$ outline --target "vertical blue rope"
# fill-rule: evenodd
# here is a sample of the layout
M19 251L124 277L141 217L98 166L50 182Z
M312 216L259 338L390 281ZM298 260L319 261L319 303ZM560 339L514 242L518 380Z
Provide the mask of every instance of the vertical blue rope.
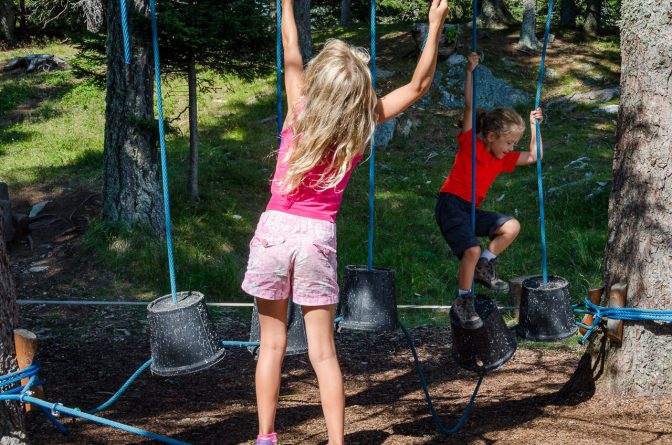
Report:
M454 434L463 426L467 419L472 408L486 372L483 371L478 372L479 376L476 386L462 415L456 424L452 428L448 429L441 421L434 407L429 391L424 373L420 365L419 360L412 336L400 321L399 325L405 335L413 356L416 369L430 412L435 423L441 432L448 435Z
M476 151L477 131L476 126L477 112L476 81L476 71L475 68L472 72L472 182L471 217L472 233L475 237L476 231ZM478 36L477 19L478 0L473 0L473 10L472 29L473 33L472 40L472 44L473 52L477 53L477 40ZM475 294L475 285L472 279L472 294Z
M162 98L160 72L159 55L158 35L155 0L150 0L150 8L152 32L156 89L157 98L158 120L161 155L161 161L163 190L166 236L169 267L171 290L173 303L177 304L174 263L173 253L171 224L169 200L168 182L165 137Z
M276 77L276 85L277 107L277 117L278 139L282 131L283 123L282 89L283 91L282 80L282 60L283 56L282 39L281 27L282 23L282 9L281 0L276 0Z
M538 120L535 120L537 159L537 179L539 199L541 236L542 260L542 272L544 284L548 281L547 272L547 253L546 244L545 221L543 186L540 143L541 139L540 126ZM535 110L540 106L546 54L550 29L553 4L554 0L550 0L549 3L546 21L543 46L540 65L535 102Z
M130 42L128 26L128 16L127 11L126 0L120 0L120 5L121 25L123 38L124 54L124 62L129 65L131 61L130 48Z
M370 175L369 198L369 222L368 245L368 269L371 270L373 266L373 233L374 211L375 179L375 134L371 141L371 151L369 171ZM373 89L376 90L376 1L372 0L371 5L371 63L372 81Z

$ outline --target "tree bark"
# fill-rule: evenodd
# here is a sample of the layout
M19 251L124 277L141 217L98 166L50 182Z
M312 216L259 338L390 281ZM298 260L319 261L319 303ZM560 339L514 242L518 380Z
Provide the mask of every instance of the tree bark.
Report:
M587 13L586 18L584 24L584 32L590 35L594 36L598 35L601 29L601 20L602 0L588 0L587 5Z
M340 26L350 26L352 23L352 10L351 8L352 4L352 0L341 0Z
M0 0L0 38L9 42L14 42L15 38L15 24L16 18L14 9L13 0Z
M578 9L576 5L575 0L562 0L561 6L560 17L560 26L567 28L576 28L576 18L578 13Z
M624 0L621 9L621 54L622 58L621 97L617 134L618 139L613 162L613 184L609 202L608 234L604 268L607 290L616 283L628 283L628 307L672 310L672 208L669 204L672 200L672 152L669 147L672 136L672 5L669 1ZM600 339L593 343L591 351L594 359L602 356L603 373L597 384L613 393L654 396L672 393L672 325L646 321L626 321L621 348L609 344L602 355L599 350Z
M150 39L146 36L133 36L133 21L129 20L129 27L132 35L132 62L127 66L123 60L123 49L118 0L107 0L107 67L106 112L103 171L103 218L128 225L145 225L158 235L165 234L162 195L160 187L158 153L156 146L156 127L153 115L153 65ZM133 17L134 13L148 15L148 0L133 0L129 5L129 19Z
M482 0L478 19L481 26L488 27L499 27L512 25L516 23L516 21L502 0Z
M188 79L189 101L189 117L190 151L190 157L188 179L188 190L192 201L197 202L199 199L199 153L200 139L198 127L197 83L196 66L194 57L192 56L189 63Z
M0 205L0 376L17 370L17 366L12 333L18 322L18 309L13 281L4 239L4 226L1 222L3 215L3 209ZM0 445L20 445L26 443L24 428L23 409L17 402L0 402Z
M520 39L519 40L518 45L532 49L536 49L539 45L539 41L536 36L536 0L524 0L524 8Z
M21 35L26 36L28 35L27 23L26 18L27 13L26 11L25 0L20 0L19 5L19 21L21 29L20 28Z
M294 0L295 9L295 17L299 38L299 44L304 64L308 63L312 57L312 47L311 24L311 16L310 12L311 2L310 0Z

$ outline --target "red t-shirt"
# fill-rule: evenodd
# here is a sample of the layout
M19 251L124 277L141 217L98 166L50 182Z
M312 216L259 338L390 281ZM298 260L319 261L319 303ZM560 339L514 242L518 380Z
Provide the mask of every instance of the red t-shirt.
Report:
M521 152L508 152L502 159L498 159L485 149L484 141L477 137L476 142L476 207L480 206L494 180L502 172L513 172ZM449 192L471 203L472 197L472 179L471 175L472 157L472 130L457 135L458 149L452 170L440 190L442 192Z

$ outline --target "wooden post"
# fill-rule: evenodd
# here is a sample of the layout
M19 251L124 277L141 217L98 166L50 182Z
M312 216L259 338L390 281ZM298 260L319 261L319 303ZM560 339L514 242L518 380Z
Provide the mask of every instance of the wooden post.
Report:
M604 291L604 287L596 288L588 291L588 297L590 302L598 306L601 302L601 299ZM587 326L591 326L594 320L593 315L589 314L585 314L582 320L582 324ZM588 331L582 327L579 327L579 331L581 335L586 335L584 334Z
M26 368L32 364L37 352L38 347L36 335L30 331L23 329L14 329L14 340L16 353L16 357L19 370ZM44 398L44 391L42 386L34 386L30 389L33 391L33 396L37 398ZM32 409L31 404L25 404L26 413ZM24 385L28 383L29 378L21 379L21 384Z
M612 285L609 294L608 308L622 308L626 306L627 292L628 285L623 283L619 283ZM624 323L623 320L611 319L607 319L607 337L613 342L620 346L623 338L623 327Z
M513 301L514 311L514 315L517 321L519 321L520 303L522 295L523 287L523 283L526 279L534 277L536 275L526 275L513 278L508 282L509 286L509 292L511 296Z

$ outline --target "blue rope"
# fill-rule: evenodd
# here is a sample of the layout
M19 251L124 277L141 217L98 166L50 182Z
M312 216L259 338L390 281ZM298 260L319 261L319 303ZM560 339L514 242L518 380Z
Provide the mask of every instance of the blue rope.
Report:
M591 314L594 318L593 323L589 326L579 322L575 323L588 331L580 341L581 345L589 338L595 328L603 318L607 318L619 320L637 321L641 320L654 321L659 321L668 323L672 323L672 310L659 310L632 308L613 308L600 306L591 302L587 297L584 303L572 305L574 312L578 314ZM585 310L579 309L585 306Z
M71 408L66 407L59 403L50 403L40 399L25 395L8 395L0 394L0 400L7 400L18 401L32 404L56 413L62 413L72 417L79 417L94 422L109 426L147 438L175 445L189 445L188 443L177 440L117 422L93 415Z
M541 159L541 135L539 121L535 119L535 123L537 148L537 179L539 199L541 235L542 261L542 272L544 284L548 282L547 273L547 254L546 243L545 220L544 204L543 185ZM535 104L535 111L540 105L543 80L545 65L545 60L549 35L554 0L549 0L549 4L546 21L543 47L541 57L538 81L537 86Z
M276 77L276 85L277 107L277 117L278 139L282 131L283 123L282 90L283 92L282 77L282 64L283 54L281 29L282 21L282 11L281 0L276 0Z
M155 72L156 91L157 97L158 120L161 156L161 160L163 191L166 235L171 291L173 303L177 304L174 260L173 256L172 235L169 199L165 136L161 86L160 71L159 54L158 35L155 0L150 0L150 8L152 32Z
M238 347L243 348L252 347L256 347L260 346L260 342L258 341L226 341L226 340L220 342L223 347Z
M371 141L371 153L369 167L370 180L369 189L369 221L368 244L368 270L372 270L373 266L373 244L374 222L375 177L375 133ZM374 91L376 88L376 1L372 0L371 5L371 22L370 26L371 40L371 62L372 84Z
M90 410L86 412L90 414L95 414L106 409L114 403L115 403L120 396L128 389L135 379L151 365L153 359L149 359L135 371L132 375L120 388L112 397L102 404L95 408Z
M462 415L458 421L453 427L449 429L443 425L435 409L431 398L423 371L420 365L417 353L412 336L403 325L400 321L399 325L404 333L409 345L414 358L415 366L432 416L435 423L441 432L448 435L456 433L463 425L465 423L472 408L476 397L485 374L484 372L479 372L479 377L473 393Z
M477 130L476 126L477 122L477 109L476 70L472 70L472 75L472 183L471 216L472 234L476 237L476 158L477 136ZM473 52L476 53L478 48L477 43L478 35L477 18L478 0L473 0L472 37L472 44ZM472 295L475 291L475 284L472 279Z
M126 0L120 0L120 5L121 25L123 38L124 56L124 60L125 64L130 64L131 60L130 47L130 42L128 26L128 16L127 11Z

